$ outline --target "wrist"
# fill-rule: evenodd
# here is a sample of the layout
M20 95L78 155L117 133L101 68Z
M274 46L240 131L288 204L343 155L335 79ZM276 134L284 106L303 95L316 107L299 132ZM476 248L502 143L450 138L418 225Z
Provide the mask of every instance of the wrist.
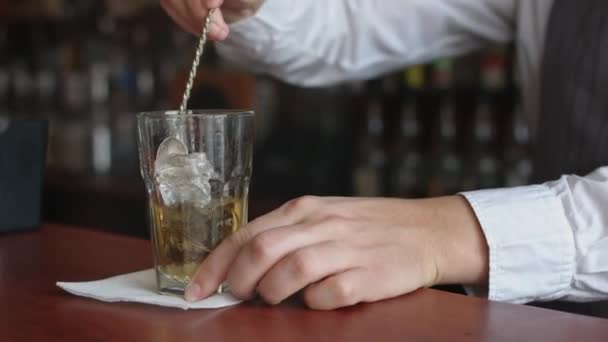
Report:
M472 208L466 199L461 196L451 196L427 200L432 210L429 216L430 220L430 227L429 231L433 258L431 262L436 269L436 277L433 285L444 284L465 284L470 285L487 283L488 275L488 247L482 229Z

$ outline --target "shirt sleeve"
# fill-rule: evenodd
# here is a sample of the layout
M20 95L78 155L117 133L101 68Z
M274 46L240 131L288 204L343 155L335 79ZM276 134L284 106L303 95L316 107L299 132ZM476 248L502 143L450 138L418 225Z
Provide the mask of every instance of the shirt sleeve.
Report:
M229 61L253 71L272 75L288 82L306 86L330 85L341 81L364 79L409 65L424 62L439 57L461 54L477 48L490 41L504 42L513 38L516 0L307 0L266 0L256 15L232 25L229 39L217 45L219 53Z
M608 167L602 167L586 177L570 175L553 182L525 187L477 191L464 193L475 212L483 230L489 247L489 285L486 292L489 299L517 303L536 301L565 300L581 302L600 300L608 298Z

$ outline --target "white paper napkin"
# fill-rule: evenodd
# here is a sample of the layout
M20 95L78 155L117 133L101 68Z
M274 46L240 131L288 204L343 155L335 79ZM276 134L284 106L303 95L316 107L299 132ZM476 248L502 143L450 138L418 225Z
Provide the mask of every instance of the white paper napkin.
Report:
M161 306L178 308L186 310L191 309L212 309L235 305L242 302L228 293L217 294L198 302L191 303L177 296L164 295L160 294L156 291L156 286L155 273L153 269L141 271L117 276L101 280L88 282L57 282L56 285L68 292L77 295L95 299L106 302L133 302L149 304Z

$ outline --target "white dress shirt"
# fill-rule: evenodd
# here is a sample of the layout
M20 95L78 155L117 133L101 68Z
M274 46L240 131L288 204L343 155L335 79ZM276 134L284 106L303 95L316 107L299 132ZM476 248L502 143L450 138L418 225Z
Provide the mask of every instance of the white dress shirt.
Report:
M350 80L364 79L439 57L458 55L481 47L490 42L516 41L518 46L518 76L521 82L525 110L534 134L543 127L536 127L539 92L539 77L546 27L554 0L267 0L255 16L232 25L230 38L217 46L220 53L229 60L256 72L266 73L289 82L306 86L328 85ZM517 303L562 299L576 301L608 299L608 167L604 167L589 175L566 175L556 181L525 187L467 192L463 194L474 209L488 242L490 265L487 295L490 299Z

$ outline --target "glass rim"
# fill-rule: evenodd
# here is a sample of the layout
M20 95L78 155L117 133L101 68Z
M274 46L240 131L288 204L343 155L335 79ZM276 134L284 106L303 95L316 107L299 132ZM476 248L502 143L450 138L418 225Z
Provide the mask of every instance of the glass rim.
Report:
M241 117L254 116L255 114L253 110L232 109L194 109L192 110L187 110L185 114L180 114L178 110L169 110L147 111L137 113L137 118L141 119L145 118L152 119L168 119L190 117L221 117L234 116Z

